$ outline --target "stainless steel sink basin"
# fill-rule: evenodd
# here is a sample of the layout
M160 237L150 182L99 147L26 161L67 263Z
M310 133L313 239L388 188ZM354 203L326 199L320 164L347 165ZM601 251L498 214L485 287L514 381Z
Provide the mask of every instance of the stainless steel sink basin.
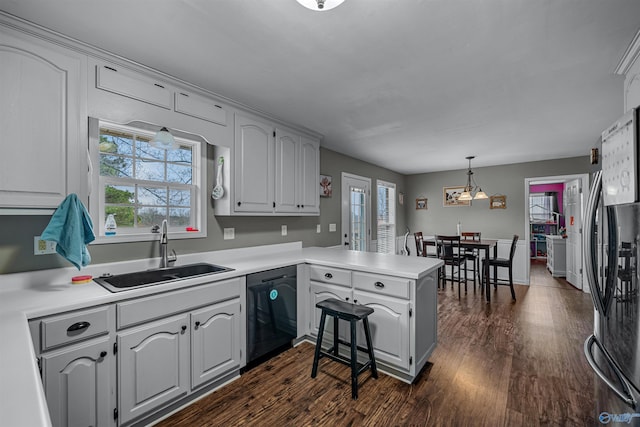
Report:
M117 292L144 287L196 277L215 274L234 270L229 268L221 266L205 263L199 263L187 265L121 274L117 275L104 275L94 279L95 282L101 285L111 292Z

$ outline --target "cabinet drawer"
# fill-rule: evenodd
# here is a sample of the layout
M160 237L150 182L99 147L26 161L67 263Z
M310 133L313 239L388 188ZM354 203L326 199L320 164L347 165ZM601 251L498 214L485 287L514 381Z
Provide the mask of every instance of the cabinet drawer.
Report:
M83 340L89 338L106 334L109 332L110 311L108 306L102 306L94 309L60 315L42 319L40 323L42 351L47 350L51 348Z
M356 289L403 298L409 298L410 293L409 292L412 280L402 278L358 272L353 272L353 282Z
M119 303L116 305L117 315L117 328L120 329L152 320L165 317L195 308L240 296L242 278L237 278L195 287Z
M96 71L96 87L111 92L145 102L168 109L172 109L172 92L166 88L164 83L158 82L146 77L113 65L98 65Z
M351 286L351 271L330 267L326 267L314 265L309 265L309 276L310 280L345 286Z
M227 112L222 105L211 100L197 95L182 91L180 91L175 93L175 111L184 114L222 125L226 127L227 121Z

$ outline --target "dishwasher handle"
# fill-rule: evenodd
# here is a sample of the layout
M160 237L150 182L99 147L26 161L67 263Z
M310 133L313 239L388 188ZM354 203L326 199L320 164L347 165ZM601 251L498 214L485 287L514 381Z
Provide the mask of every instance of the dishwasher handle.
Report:
M261 280L262 283L271 282L277 280L288 278L289 276L285 274L282 275Z

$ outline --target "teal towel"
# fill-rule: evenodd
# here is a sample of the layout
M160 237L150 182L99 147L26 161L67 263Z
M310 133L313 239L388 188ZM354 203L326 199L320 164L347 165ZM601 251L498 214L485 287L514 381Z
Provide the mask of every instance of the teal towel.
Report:
M78 199L77 195L72 193L66 197L54 213L50 221L41 236L42 240L54 241L57 243L56 251L74 265L80 270L82 266L86 266L92 261L86 245L95 239L92 220L81 201Z

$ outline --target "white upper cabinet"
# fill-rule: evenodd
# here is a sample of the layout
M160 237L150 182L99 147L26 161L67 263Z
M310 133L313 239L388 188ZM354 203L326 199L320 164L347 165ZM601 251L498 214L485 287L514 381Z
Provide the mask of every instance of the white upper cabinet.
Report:
M259 119L235 114L235 142L233 155L234 181L231 187L233 201L230 205L224 201L215 201L215 214L222 215L319 215L319 191L318 187L319 169L319 142L296 132Z
M147 77L119 66L108 64L96 65L96 87L111 92L138 100L167 109L172 109L172 91L166 87L164 83Z
M86 58L79 54L8 29L0 27L0 113L0 146L4 147L0 162L0 207L55 208L70 193L82 194L87 188L87 155L81 148L86 142ZM81 176L83 165L85 173Z
M234 150L235 188L234 195L235 203L234 208L236 212L272 212L275 204L274 193L274 161L275 144L272 127L268 124L236 114L235 127L235 145Z
M320 211L319 158L319 141L302 135L300 143L300 153L298 163L300 171L299 173L298 198L300 206L300 212L319 215Z
M212 100L183 90L180 90L175 93L175 111L184 114L225 126L227 125L227 111L223 105Z

